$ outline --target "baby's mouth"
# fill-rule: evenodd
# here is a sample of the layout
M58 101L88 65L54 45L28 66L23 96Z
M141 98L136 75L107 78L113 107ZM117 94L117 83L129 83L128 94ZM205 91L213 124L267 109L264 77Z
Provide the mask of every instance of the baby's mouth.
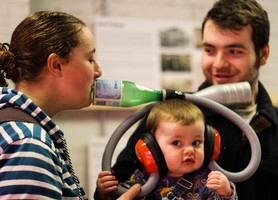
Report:
M186 158L183 162L184 163L189 163L190 161L190 163L194 162L194 158L192 157L188 157L190 158Z

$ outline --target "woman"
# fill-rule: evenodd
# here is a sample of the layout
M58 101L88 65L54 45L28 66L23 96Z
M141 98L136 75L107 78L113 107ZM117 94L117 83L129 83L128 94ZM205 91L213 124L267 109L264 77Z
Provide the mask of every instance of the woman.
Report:
M13 32L10 44L1 44L0 55L0 116L7 112L19 112L25 114L36 122L13 120L0 123L0 197L5 199L85 199L85 193L74 172L68 152L63 132L59 128L51 119L57 112L68 109L78 109L91 105L90 93L95 79L101 76L102 72L95 59L95 50L94 36L85 23L73 16L60 12L49 12L43 11L31 14L19 24ZM136 186L132 191L122 198L132 198L141 188ZM6 79L11 79L15 85L15 89L7 88Z

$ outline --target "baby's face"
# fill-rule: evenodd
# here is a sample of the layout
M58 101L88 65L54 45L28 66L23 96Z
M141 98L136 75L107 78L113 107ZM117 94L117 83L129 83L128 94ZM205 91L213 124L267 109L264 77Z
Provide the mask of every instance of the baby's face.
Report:
M174 122L161 121L158 125L154 135L160 147L165 158L167 164L168 170L167 176L176 177L180 177L187 173L193 172L201 167L203 163L204 159L204 135L205 127L203 121L199 120L192 124L184 126Z

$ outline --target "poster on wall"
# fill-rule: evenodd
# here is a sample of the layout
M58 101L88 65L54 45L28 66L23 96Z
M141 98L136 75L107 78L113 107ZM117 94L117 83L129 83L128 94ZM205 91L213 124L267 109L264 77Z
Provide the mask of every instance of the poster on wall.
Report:
M95 19L94 28L94 32L96 44L96 58L103 71L102 79L111 80L120 80L131 81L143 86L158 90L165 89L170 89L188 92L196 91L198 86L204 79L201 70L201 57L202 51L200 22L184 21L175 21L135 19L104 17L99 17Z

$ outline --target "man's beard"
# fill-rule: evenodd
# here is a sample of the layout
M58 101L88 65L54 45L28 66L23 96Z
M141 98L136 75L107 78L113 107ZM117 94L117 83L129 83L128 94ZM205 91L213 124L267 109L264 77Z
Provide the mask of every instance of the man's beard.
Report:
M241 80L238 82L242 82L246 81L249 82L250 86L251 84L252 91L254 91L257 84L258 79L259 75L260 61L260 57L258 56L256 56L256 60L253 66L252 71L251 73L246 74L246 76ZM214 85L212 79L213 78L208 78L205 74L206 80L210 85Z

